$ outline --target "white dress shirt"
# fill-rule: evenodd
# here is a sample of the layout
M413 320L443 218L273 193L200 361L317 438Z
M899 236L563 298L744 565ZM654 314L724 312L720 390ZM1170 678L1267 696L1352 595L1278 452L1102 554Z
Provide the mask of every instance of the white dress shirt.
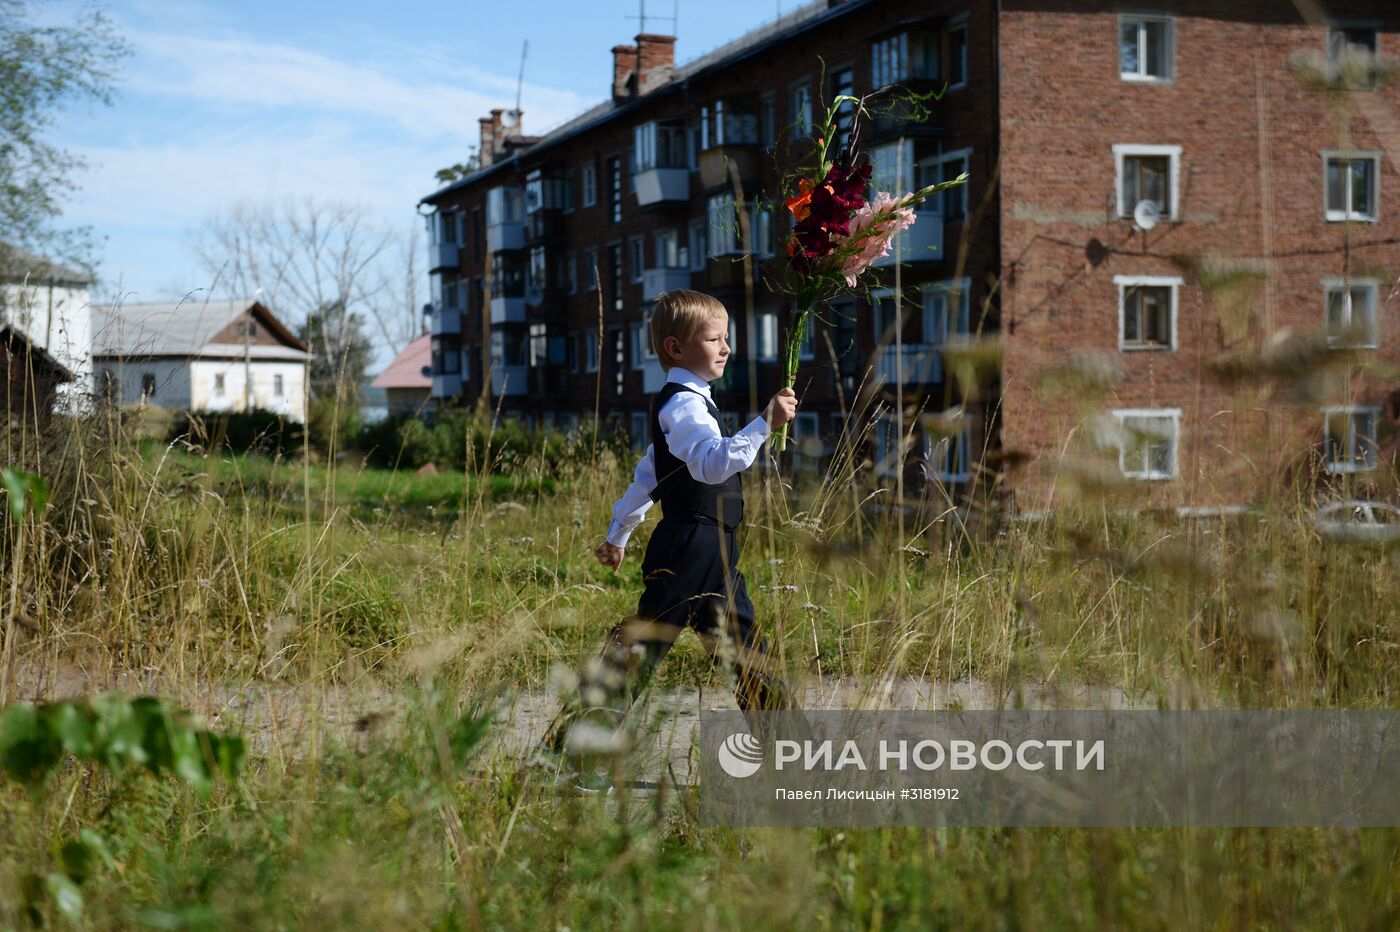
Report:
M719 423L709 412L706 400L711 400L710 385L686 369L673 366L668 372L666 383L677 382L695 391L678 391L663 406L657 418L669 451L685 463L691 476L700 483L718 484L750 466L771 432L765 417L759 416L731 437L723 437ZM653 503L651 495L657 484L654 450L650 444L635 470L633 482L615 505L607 541L619 547L624 547L630 535Z

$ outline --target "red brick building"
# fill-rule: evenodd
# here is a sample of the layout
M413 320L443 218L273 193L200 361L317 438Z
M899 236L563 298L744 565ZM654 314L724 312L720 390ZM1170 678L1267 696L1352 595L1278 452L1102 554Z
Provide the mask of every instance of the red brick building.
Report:
M877 474L893 470L891 434L883 416L898 398L909 412L953 412L913 448L927 475L960 487L975 479L980 461L1014 451L1037 461L1013 481L1019 505L1037 509L1053 502L1063 458L1090 437L1165 503L1237 502L1261 474L1292 463L1352 476L1392 463L1385 450L1400 404L1382 366L1397 363L1394 289L1400 259L1393 217L1400 94L1387 66L1400 49L1400 6L1380 0L1338 4L1164 0L1129 8L1106 0L822 0L690 63L675 65L673 38L648 34L614 48L610 98L545 136L524 136L519 114L499 110L481 121L480 169L426 197L431 245L434 396L471 402L486 394L506 412L537 424L570 425L595 412L640 433L649 397L664 377L643 335L647 302L659 291L686 286L717 294L730 309L735 357L717 390L721 410L751 415L779 387L782 328L791 302L769 284L781 276L784 176L804 154L813 113L838 93L864 94L890 84L947 92L914 120L883 112L862 133L885 189L907 189L968 170L972 182L931 202L902 242L899 272L887 264L858 298L831 309L804 346L799 432L834 442L852 413L873 420ZM998 337L991 381L961 385L947 356L988 359L958 347L981 334ZM1058 392L1078 368L1119 373L1094 405Z

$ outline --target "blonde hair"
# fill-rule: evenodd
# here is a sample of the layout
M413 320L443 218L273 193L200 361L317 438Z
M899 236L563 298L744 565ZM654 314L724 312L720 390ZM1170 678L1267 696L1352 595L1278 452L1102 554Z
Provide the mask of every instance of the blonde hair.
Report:
M711 295L689 289L677 289L660 294L654 301L650 322L650 333L651 345L663 368L669 370L671 364L664 349L665 339L675 336L682 344L691 339L704 323L721 316L727 316L727 311L722 303Z

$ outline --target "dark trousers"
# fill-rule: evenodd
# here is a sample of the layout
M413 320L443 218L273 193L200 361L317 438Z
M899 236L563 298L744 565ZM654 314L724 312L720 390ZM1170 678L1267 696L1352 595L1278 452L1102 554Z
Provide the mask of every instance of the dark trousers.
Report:
M683 629L694 629L718 666L730 675L738 704L757 733L762 724L750 713L797 708L790 691L778 674L777 662L757 628L744 577L739 571L736 532L711 524L661 520L652 536L642 564L644 587L636 615L621 621L610 632L591 674L586 671L580 691L581 707L567 708L552 728L546 743L562 751L568 723L581 714L597 714L613 725L619 724ZM604 706L597 705L599 697L606 697Z

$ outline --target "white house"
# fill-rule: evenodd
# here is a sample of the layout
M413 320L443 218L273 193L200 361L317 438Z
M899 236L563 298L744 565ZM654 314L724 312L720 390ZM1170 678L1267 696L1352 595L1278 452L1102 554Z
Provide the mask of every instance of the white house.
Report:
M71 375L71 380L59 386L56 405L59 409L79 410L83 399L89 397L94 387L91 355L93 328L88 287L92 281L87 274L49 261L13 246L0 246L4 261L0 265L0 328L9 327L21 334L33 346L44 351Z
M259 409L275 412L297 422L306 419L308 353L305 346L260 302L249 299L122 306L95 313L93 362L98 393L118 403L142 402L162 407L207 412Z

